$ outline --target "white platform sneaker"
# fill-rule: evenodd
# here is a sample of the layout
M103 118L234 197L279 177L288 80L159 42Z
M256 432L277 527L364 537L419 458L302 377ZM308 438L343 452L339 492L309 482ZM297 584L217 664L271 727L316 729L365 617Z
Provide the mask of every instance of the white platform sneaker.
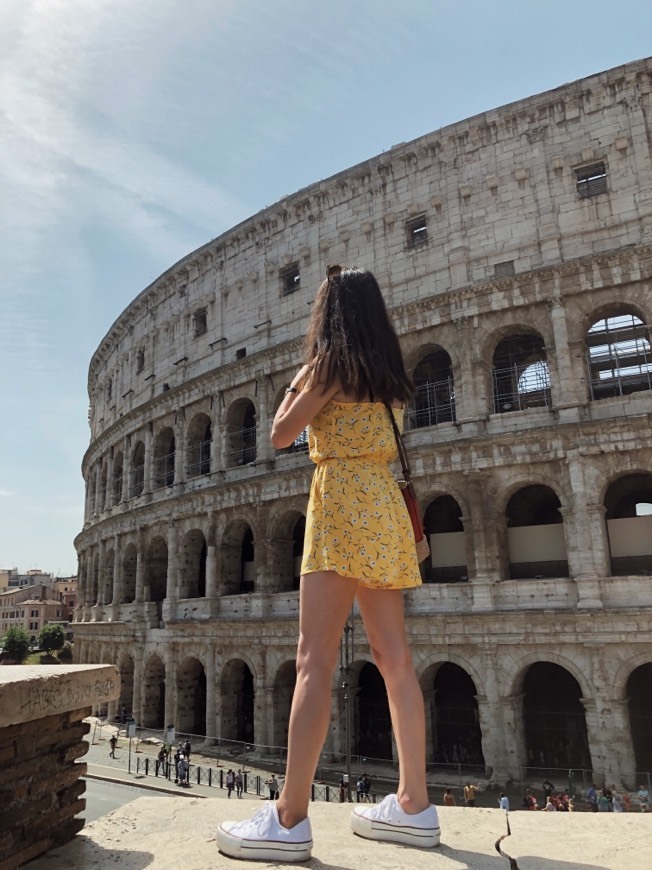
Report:
M395 794L389 794L380 804L356 806L351 813L351 825L353 832L365 838L392 842L423 848L430 848L440 845L440 830L436 808L433 804L420 813L410 814L402 810Z
M255 860L276 861L286 863L306 861L310 858L313 843L310 822L307 818L292 828L288 829L282 826L279 820L276 803L271 801L251 818L240 822L227 821L220 824L217 830L216 837L218 848L225 854L231 857Z

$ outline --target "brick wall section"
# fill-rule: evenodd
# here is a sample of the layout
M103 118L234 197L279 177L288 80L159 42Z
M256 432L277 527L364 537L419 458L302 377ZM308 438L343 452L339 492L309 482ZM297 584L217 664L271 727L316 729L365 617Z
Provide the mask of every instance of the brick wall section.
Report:
M86 804L84 797L86 764L78 761L87 753L88 743L84 738L91 726L82 720L91 714L91 702L96 700L98 691L110 698L120 687L114 667L73 667L52 671L14 666L0 668L0 770L0 870L14 870L54 846L67 842L84 826L84 819L79 817ZM64 709L73 698L84 704L73 709ZM33 715L48 712L48 706L61 708L50 715ZM94 680L95 675L102 676L104 680ZM26 677L18 680L22 671Z

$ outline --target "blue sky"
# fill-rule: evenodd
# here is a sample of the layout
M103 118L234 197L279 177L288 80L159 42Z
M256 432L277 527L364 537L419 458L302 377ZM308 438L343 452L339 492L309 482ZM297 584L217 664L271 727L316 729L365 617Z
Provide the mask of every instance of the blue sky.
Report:
M79 466L88 442L86 378L91 355L115 318L148 283L185 254L283 196L408 140L472 115L648 55L652 36L652 4L637 0L564 0L327 0L0 0L0 409L0 567L34 568L66 574L77 570L72 540L82 527L84 489Z

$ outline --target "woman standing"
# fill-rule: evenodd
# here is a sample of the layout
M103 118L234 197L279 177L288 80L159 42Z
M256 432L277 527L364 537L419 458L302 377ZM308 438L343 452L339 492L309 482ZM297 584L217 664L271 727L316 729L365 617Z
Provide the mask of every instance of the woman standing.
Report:
M425 847L438 846L440 833L435 806L429 804L425 776L425 724L423 700L406 639L402 590L421 584L410 520L389 464L398 454L390 413L401 425L403 406L414 390L405 370L399 343L376 280L369 271L331 267L317 294L306 342L306 363L294 378L275 416L271 437L275 448L289 447L308 425L309 455L316 464L308 505L300 588L300 630L297 657L297 678L290 716L285 786L278 802L269 804L249 821L221 823L217 832L218 847L227 855L261 860L304 861L311 856L312 834L307 816L311 786L330 718L332 676L337 662L341 635L356 596L373 657L384 679L399 756L400 779L397 793L386 797L380 804L354 808L351 819L353 831L363 837Z

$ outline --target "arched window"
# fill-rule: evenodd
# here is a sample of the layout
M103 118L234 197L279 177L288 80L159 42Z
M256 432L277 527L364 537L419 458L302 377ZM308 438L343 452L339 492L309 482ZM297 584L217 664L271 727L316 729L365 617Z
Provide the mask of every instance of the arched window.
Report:
M226 461L227 467L235 467L245 465L256 460L256 419L255 408L252 402L248 400L239 400L230 408L227 420L227 440Z
M611 557L611 571L614 576L633 575L652 575L652 474L629 474L618 479L611 484L605 497L606 518Z
M562 515L559 510L561 504L553 489L543 485L531 485L518 490L510 499L507 506L508 541L510 577L514 579L538 579L546 577L568 577L568 565Z
M587 359L589 370L590 395L592 400L625 395L639 391L652 389L652 357L648 327L639 317L622 309L621 312L595 322L587 332Z
M138 496L142 494L144 489L145 451L144 443L140 440L135 446L133 451L130 472L130 479L129 494L130 498Z
M413 428L426 427L455 420L455 395L450 356L446 351L440 349L426 356L414 369L413 378L415 393L410 406L409 417Z
M123 473L124 460L123 453L119 452L114 458L113 471L113 479L112 483L113 493L113 500L114 504L120 503L122 499Z
M424 528L431 544L431 557L422 562L423 578L425 582L462 582L468 580L464 531L461 520L462 512L456 500L451 495L443 495L431 502L424 513Z
M154 488L157 489L168 486L174 485L175 463L175 440L173 430L168 427L160 432L157 436L154 445Z
M210 418L204 414L199 414L192 420L188 430L187 443L187 477L192 478L210 474L211 470L212 427Z
M543 340L538 334L521 334L507 337L498 344L493 355L492 376L494 413L506 413L534 407L551 406L549 370Z

